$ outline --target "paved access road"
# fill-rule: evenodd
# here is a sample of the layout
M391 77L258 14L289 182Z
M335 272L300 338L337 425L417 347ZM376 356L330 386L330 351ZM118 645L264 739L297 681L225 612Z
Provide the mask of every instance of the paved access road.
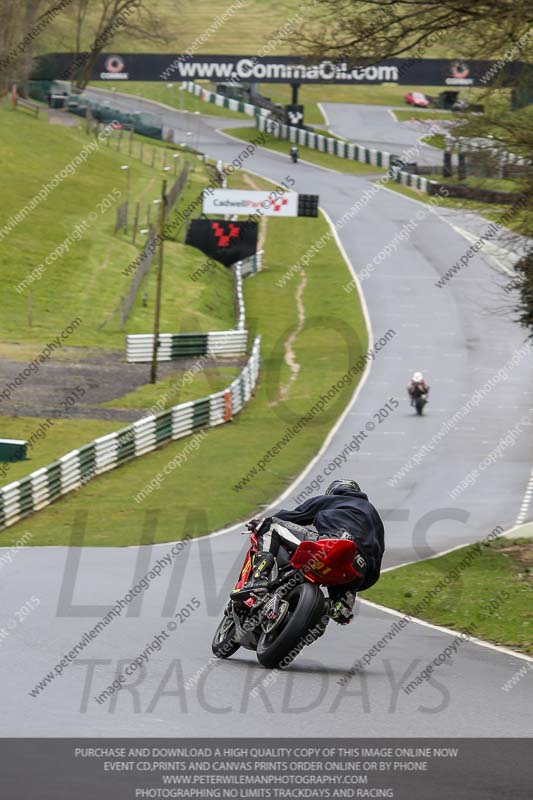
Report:
M421 164L434 165L442 165L442 151L423 143L423 137L435 133L441 133L443 129L439 123L434 120L414 120L398 122L393 114L394 108L374 105L364 105L344 103L322 103L321 105L326 115L328 123L332 132L355 143L396 154L408 153L407 161L415 161ZM410 108L406 105L402 110Z
M211 736L215 735L524 736L531 732L529 706L531 671L506 693L501 686L527 663L512 654L456 641L454 635L414 622L394 636L395 615L362 603L357 621L346 630L331 625L325 637L303 653L285 674L272 674L258 667L253 654L240 651L229 661L210 666L210 639L244 552L245 541L233 530L189 544L149 587L140 607L130 606L135 615L113 620L37 698L27 693L130 587L170 546L148 548L26 548L1 570L0 599L5 615L11 615L34 594L41 605L2 640L4 698L1 728L3 735ZM417 224L392 257L376 264L363 285L375 342L392 329L394 335L375 357L364 385L311 468L281 502L289 507L313 477L329 472L327 479L347 474L357 478L384 515L387 531L387 568L482 538L498 525L509 528L520 514L532 514L523 501L531 472L532 427L526 419L515 442L504 447L494 464L480 471L480 478L454 501L449 493L531 410L532 358L524 357L449 434L434 443L430 453L393 486L387 482L522 346L525 333L497 309L502 307L501 278L479 253L442 289L434 284L465 252L470 244L444 220L416 203L383 188L338 234L354 270L361 271L413 219ZM298 192L320 192L320 205L335 222L372 186L368 179L322 170L261 149L245 163L248 169L277 181L293 174ZM164 111L165 121L184 134L197 124L196 136L204 152L228 162L245 146L218 133L222 120ZM152 653L147 666L111 702L94 700L125 666L152 642L161 635L161 650ZM426 372L433 391L426 418L416 419L405 401L405 383L415 368ZM338 684L341 674L385 636L388 642L370 657L367 669L343 687ZM401 688L443 652L455 653L410 695ZM361 429L367 433L341 470L332 471L331 462ZM195 597L201 606L169 633L165 626ZM375 417L392 396L401 404L381 422ZM124 99L125 108L150 109L147 101ZM69 610L70 596L73 604L105 607ZM296 278L279 291L295 293Z

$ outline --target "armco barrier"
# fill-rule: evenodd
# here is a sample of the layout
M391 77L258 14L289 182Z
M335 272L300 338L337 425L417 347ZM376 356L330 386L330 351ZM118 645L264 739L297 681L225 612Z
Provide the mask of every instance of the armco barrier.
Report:
M248 335L246 330L230 330L205 333L183 334L160 334L157 353L157 361L167 361L179 358L204 355L215 357L237 357L246 354ZM149 362L152 358L153 346L153 334L148 334L128 335L126 354L128 362L133 363Z
M420 191L429 195L433 195L438 191L440 184L418 175L403 171L395 166L398 156L387 152L370 149L356 144L352 144L297 128L261 118L257 118L256 125L260 131L269 133L277 138L287 139L292 142L343 158L360 162L390 170L392 180L403 185Z
M263 249L253 255L239 262L237 262L241 269L241 274L243 278L256 273L262 270L262 265Z
M472 138L463 137L459 136L455 137L451 134L445 135L445 143L447 148L455 152L476 152L489 154L496 159L502 164L511 164L525 166L530 166L532 163L532 159L517 155L506 150L503 145L499 145L487 138L476 137Z
M202 428L210 428L231 420L251 397L257 382L260 364L260 336L255 339L247 364L238 377L225 389L201 399L181 404L155 415L149 415L118 431L101 437L86 445L65 455L46 467L40 468L24 478L0 489L0 531L27 516L47 506L63 495L78 488L96 476L115 468L129 460L154 450L161 445L191 434Z
M206 89L192 81L184 81L181 88L197 96L202 100L233 111L237 111L253 117L265 117L269 115L270 111L252 104L226 97Z
M250 258L232 265L235 282L235 293L237 324L234 330L200 333L160 334L158 340L157 361L168 361L178 358L203 355L217 357L239 357L246 353L248 341L248 333L246 329L244 297L243 296L243 275L253 274L262 268L262 250ZM153 334L135 334L126 336L126 358L129 363L149 362L152 358L153 348Z
M402 171L398 169L391 170L394 181L404 186L418 190L426 194L431 195L438 193L439 189L442 185L438 182L410 172Z
M256 125L261 132L266 132L277 138L284 139L293 143L346 159L359 162L378 167L388 168L392 166L397 156L388 152L371 149L362 146L312 132L305 129L287 125L259 116L256 119Z

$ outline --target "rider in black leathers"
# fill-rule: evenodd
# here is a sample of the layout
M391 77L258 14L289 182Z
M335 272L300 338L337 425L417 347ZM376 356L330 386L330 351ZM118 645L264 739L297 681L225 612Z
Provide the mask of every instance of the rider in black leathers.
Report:
M423 395L427 401L430 388L421 372L415 372L407 388L408 393L411 399L411 405L415 405L416 400Z
M349 537L357 544L357 553L353 566L362 577L342 586L330 587L329 592L332 602L330 616L342 625L351 621L356 591L367 589L378 580L384 548L384 526L377 511L354 480L335 480L328 487L325 494L309 499L293 510L281 510L275 516L261 520L253 520L250 526L256 533L259 551L254 555L252 576L242 588L233 592L231 596L235 601L245 599L253 593L259 594L267 590L269 578L280 544L290 551L295 549L301 541L308 539ZM298 526L306 526L305 530Z

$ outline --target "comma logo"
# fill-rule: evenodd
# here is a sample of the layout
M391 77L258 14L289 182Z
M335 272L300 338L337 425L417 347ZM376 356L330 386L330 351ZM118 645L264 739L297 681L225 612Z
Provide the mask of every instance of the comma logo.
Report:
M450 69L452 77L457 78L467 78L470 72L469 68L465 62L457 61L451 65Z
M107 58L105 62L105 68L106 72L114 73L118 73L123 71L125 65L123 60L120 56L116 55L112 55Z
M125 71L125 61L120 55L111 55L106 58L104 62L104 71L100 73L100 79L105 80L114 80L118 79L125 80L129 80L129 73Z

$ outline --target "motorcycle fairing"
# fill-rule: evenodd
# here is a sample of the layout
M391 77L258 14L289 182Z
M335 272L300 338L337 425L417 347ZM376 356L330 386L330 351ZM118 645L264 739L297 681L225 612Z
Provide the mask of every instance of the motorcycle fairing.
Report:
M302 570L309 581L329 586L343 584L362 577L361 573L354 568L353 562L357 552L357 545L350 539L333 539L329 538L316 541L305 541L300 544L292 556L290 563L294 568Z

